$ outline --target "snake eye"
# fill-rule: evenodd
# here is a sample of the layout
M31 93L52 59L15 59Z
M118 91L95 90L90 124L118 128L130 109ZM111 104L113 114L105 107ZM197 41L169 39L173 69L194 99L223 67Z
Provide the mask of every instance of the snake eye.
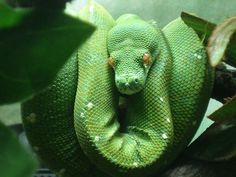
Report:
M150 65L152 61L151 56L149 53L145 53L143 56L143 64L147 66L148 65Z
M115 59L114 61L113 57L110 56L108 59L108 64L112 67L114 68L115 64Z

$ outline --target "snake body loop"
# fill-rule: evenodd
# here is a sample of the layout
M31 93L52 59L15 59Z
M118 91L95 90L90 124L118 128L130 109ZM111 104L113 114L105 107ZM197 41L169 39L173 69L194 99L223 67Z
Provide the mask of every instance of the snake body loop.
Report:
M154 175L172 162L187 145L193 136L205 112L210 96L212 85L212 69L208 64L206 53L204 48L196 33L179 18L170 23L162 30L153 24L144 21L137 16L131 14L123 15L115 22L109 13L101 6L93 2L80 11L81 18L97 26L97 30L69 60L61 70L52 85L44 91L22 105L22 115L25 128L29 141L39 155L46 163L51 168L58 174L65 177L118 177L129 176L142 177ZM125 116L121 118L119 102L121 96L126 99ZM121 132L120 123L125 127ZM35 121L31 121L33 116Z

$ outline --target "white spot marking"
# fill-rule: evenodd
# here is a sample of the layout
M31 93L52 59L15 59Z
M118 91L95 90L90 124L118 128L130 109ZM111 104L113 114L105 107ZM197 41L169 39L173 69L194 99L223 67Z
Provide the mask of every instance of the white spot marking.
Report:
M165 133L163 135L162 133L162 138L165 139L169 138L168 137Z
M169 118L167 118L167 122L171 123L169 122L171 122Z
M164 101L164 100L161 96L160 99L163 103Z
M134 161L133 166L137 167L139 165L137 164L139 163L135 162Z
M194 57L196 57L198 59L202 59L202 56L197 54L196 52L194 55Z
M89 110L93 108L94 104L93 106L93 103L89 102L87 105L87 106Z
M197 56L198 59L202 59L202 56L200 55Z
M145 63L144 66L146 69L148 67Z
M129 86L129 85L128 81L126 84L125 82L125 86Z
M97 142L100 140L100 136L95 136L94 141Z
M80 114L80 117L84 118L85 116L83 112Z

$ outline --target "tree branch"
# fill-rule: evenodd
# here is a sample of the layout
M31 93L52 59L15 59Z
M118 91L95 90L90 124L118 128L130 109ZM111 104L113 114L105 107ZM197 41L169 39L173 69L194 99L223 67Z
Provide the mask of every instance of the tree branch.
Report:
M179 156L182 158L180 158L171 165L160 177L210 177L235 177L236 175L236 158L233 159L228 161L216 162L210 162L199 160L192 159L188 157L184 156Z
M222 63L216 67L215 78L213 90L212 94L212 98L213 98L223 103L225 103L229 98L233 97L236 93L236 70L232 69L227 69L225 65L225 64Z

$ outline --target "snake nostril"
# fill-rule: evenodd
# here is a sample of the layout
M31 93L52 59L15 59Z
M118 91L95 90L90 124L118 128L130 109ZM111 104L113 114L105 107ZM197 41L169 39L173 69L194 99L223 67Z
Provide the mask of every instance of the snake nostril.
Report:
M135 84L138 84L139 82L137 78L134 79Z

